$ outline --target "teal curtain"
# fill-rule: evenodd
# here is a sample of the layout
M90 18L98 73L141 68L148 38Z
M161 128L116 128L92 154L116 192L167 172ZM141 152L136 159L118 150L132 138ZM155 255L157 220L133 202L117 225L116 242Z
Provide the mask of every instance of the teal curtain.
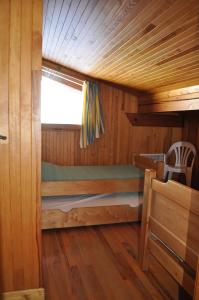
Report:
M93 82L85 81L83 87L83 98L84 96L83 102L82 123L80 139L80 147L85 149L88 145L93 143L95 139L100 137L100 135L104 133L104 122L102 108L99 97L99 88L97 84Z

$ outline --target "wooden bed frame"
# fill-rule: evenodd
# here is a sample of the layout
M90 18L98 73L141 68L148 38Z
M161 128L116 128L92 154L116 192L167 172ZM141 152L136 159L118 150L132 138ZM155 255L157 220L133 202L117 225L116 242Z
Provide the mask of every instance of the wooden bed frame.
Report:
M126 222L133 222L137 221L141 219L141 205L137 207L131 207L128 205L114 205L110 206L88 207L73 208L68 212L64 212L60 210L56 209L52 210L42 210L42 229L59 228L74 227L94 225L105 224L119 223Z
M173 284L178 284L190 295L194 297L194 300L199 299L199 268L198 264L199 246L199 236L198 232L199 226L199 191L197 191L174 181L170 181L164 183L156 179L156 172L152 170L146 170L145 175L144 200L143 209L140 248L140 262L143 270L152 272L154 276L160 276L160 269L154 271L151 261L155 261L162 269L162 272L167 272L167 279L165 276L162 281L169 282L173 279ZM170 290L173 297L174 292L174 287L164 286L164 289Z
M42 182L41 187L41 196L51 196L72 195L77 194L75 195L86 194L110 193L119 192L136 192L143 191L144 179L109 179L103 180L89 180L67 181L46 181Z
M67 212L64 212L58 209L42 210L42 216L41 223L42 229L61 228L94 225L127 222L140 221L141 217L141 205L134 207L127 205L111 205L113 206L82 207L74 208ZM67 181L44 181L41 185L41 196L53 196L91 194L101 194L123 192L143 192L144 180L143 178L137 178L135 179L123 179L89 180Z
M153 154L137 154L133 154L133 165L134 165L139 168L144 170L147 169L151 169L156 170L157 178L161 179L163 178L164 168L164 162L159 160L152 159L153 155ZM154 154L154 155L158 155L156 154Z
M119 223L124 222L133 222L140 221L141 218L142 204L137 207L132 207L128 205L114 205L112 206L72 208L68 213L57 209L42 210L42 218L41 223L42 229L62 228L103 224ZM50 181L42 182L41 187L41 192L42 196L52 196L73 195L89 194L125 192L143 192L144 184L144 179L107 179L105 180L91 180L69 181ZM163 163L159 161L155 161L140 155L134 155L134 165L139 168L145 169L146 168L152 167L157 170L160 178L162 177L163 171Z
M143 179L107 179L103 180L93 180L63 181L43 181L41 185L41 196L52 196L57 195L55 196L68 195L74 195L74 190L76 195L81 194L92 194L103 193L126 192L136 192L143 191L144 181ZM133 154L133 165L138 168L145 170L146 169L152 169L156 170L158 178L162 178L163 172L164 163L161 161L156 161L152 159L141 154Z

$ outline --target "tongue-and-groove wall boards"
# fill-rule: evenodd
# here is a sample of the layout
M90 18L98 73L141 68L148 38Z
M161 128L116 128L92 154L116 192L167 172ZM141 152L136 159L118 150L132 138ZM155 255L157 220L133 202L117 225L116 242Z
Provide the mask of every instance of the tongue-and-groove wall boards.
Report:
M36 289L41 286L40 263L40 232L39 228L40 178L40 87L41 65L41 38L42 16L42 0L0 0L0 101L1 115L8 112L8 116L4 118L4 122L9 122L4 126L4 130L7 125L8 142L0 145L0 270L1 292L17 290ZM6 130L2 132L6 135Z

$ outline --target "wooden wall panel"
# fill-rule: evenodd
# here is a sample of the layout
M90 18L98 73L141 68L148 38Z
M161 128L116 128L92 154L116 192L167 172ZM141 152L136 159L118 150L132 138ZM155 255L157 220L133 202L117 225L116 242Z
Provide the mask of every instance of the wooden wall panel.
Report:
M185 117L185 122L183 132L183 137L182 135L183 140L188 141L192 143L196 146L197 150L197 155L196 162L194 167L193 182L192 181L193 187L194 187L198 189L199 187L199 111L195 111L191 112L186 112Z
M3 36L8 42L0 45L0 77L4 76L4 80L1 83L2 87L6 92L9 87L9 93L0 93L1 101L8 104L9 108L9 117L8 128L9 139L7 144L0 145L0 263L0 273L1 291L8 291L29 289L40 287L41 283L40 268L40 237L39 224L40 182L40 124L39 117L41 62L41 24L42 0L15 0L11 1L3 0L0 3L0 36L2 40ZM2 22L4 18L7 22Z
M137 98L133 95L124 91L104 83L100 83L101 97L103 105L105 121L105 134L86 149L80 149L79 143L80 137L80 131L76 129L65 130L56 130L50 129L46 130L42 130L42 159L49 162L66 165L89 165L112 164L124 164L132 162L132 154L139 152L156 152L167 151L170 145L181 138L181 129L153 127L132 127L125 113L126 112L137 112Z
M198 110L199 108L199 85L195 85L197 86L192 86L184 88L178 89L168 90L160 92L156 92L150 95L143 95L139 97L139 112L144 113L158 112L181 111L189 111Z

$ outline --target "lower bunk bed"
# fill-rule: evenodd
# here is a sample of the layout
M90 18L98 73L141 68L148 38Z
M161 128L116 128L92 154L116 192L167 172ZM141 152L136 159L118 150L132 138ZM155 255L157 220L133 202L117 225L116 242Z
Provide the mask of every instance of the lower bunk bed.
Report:
M42 163L42 184L41 188L42 198L42 229L59 228L92 225L139 221L141 216L142 198L144 175L143 171L130 165L103 166L67 167L60 166L47 163Z
M199 237L198 233L199 225L199 191L198 191L174 181L162 182L156 178L156 172L153 170L146 170L145 175L145 179L141 233L139 258L142 269L152 275L152 276L159 285L165 294L165 299L190 299L199 300L199 266L198 262L199 252Z
M86 195L80 195L60 197L43 197L42 202L42 229L72 227L116 223L138 221L141 217L142 197L142 193L138 193L116 193L108 194Z

